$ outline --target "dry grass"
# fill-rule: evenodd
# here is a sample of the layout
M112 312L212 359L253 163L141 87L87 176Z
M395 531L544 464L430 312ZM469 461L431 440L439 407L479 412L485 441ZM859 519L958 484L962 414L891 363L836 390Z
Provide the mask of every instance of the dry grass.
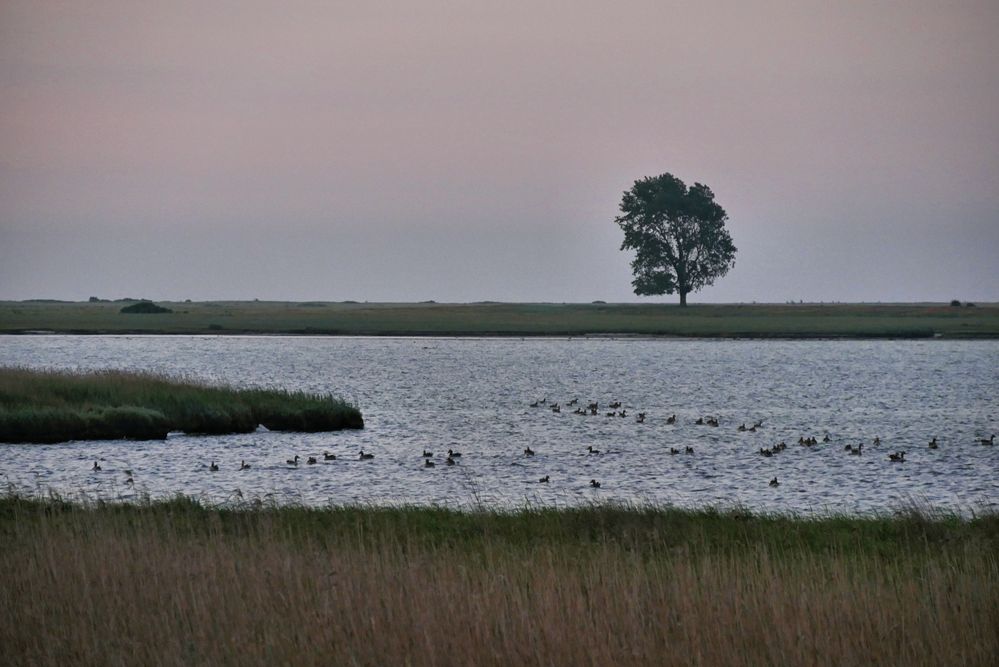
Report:
M417 510L405 510L385 522L359 509L310 518L309 528L294 511L198 512L169 504L124 512L109 508L67 510L55 504L6 502L0 510L0 641L7 665L255 664L278 665L533 665L996 664L999 651L999 566L995 552L967 530L942 527L940 543L902 544L889 557L859 544L847 551L780 543L765 528L733 550L705 539L678 545L649 532L642 544L605 534L584 540L560 534L550 539L481 530L460 539L436 539ZM478 520L466 516L455 521L472 526ZM714 530L710 516L704 516L706 533Z

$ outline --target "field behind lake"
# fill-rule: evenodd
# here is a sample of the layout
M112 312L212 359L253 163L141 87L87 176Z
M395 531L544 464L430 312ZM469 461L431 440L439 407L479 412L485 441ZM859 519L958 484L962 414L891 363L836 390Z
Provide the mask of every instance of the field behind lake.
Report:
M999 305L981 303L973 307L942 304L882 304L703 305L623 304L472 303L468 304L320 302L156 302L174 312L151 314L120 313L129 302L102 302L0 301L0 334L45 331L69 333L268 334L389 335L584 335L588 334L729 337L897 337L901 338L944 337L999 337Z
M802 520L705 511L600 507L571 510L527 510L512 514L416 509L207 508L186 500L134 506L80 506L10 497L0 501L0 640L7 665L191 664L524 665L748 665L783 664L994 665L999 657L999 525L994 515L969 520L909 513L887 518Z

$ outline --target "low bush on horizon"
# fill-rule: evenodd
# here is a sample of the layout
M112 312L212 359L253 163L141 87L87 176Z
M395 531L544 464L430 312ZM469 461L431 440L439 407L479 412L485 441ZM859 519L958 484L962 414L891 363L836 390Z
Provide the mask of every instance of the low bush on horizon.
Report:
M0 643L9 664L289 664L526 665L995 664L999 651L999 563L995 515L968 520L909 511L897 517L800 519L731 512L603 506L506 512L457 512L439 508L289 507L211 508L186 498L141 504L88 504L9 497L0 499L0 577Z
M279 390L243 389L214 386L194 381L183 381L159 375L110 370L94 372L47 371L0 367L0 443L51 443L72 440L127 439L164 439L169 431L214 435L251 432L261 425L269 429L314 432L364 427L362 415L356 407L334 396Z

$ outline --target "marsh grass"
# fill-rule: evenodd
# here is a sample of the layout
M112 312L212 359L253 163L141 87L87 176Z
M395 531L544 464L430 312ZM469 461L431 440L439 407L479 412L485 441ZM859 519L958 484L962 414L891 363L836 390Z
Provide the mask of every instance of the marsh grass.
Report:
M249 433L261 425L273 430L324 431L363 427L363 419L357 408L333 396L275 390L245 389L211 386L196 381L180 380L157 375L108 370L85 373L37 370L22 368L0 368L0 442L27 442L46 443L73 440L114 439L163 439L170 430L201 434Z
M968 520L948 516L806 519L757 516L744 513L598 506L577 509L463 513L434 508L206 507L185 499L138 505L82 505L9 497L0 502L0 640L8 664L192 664L529 665L994 664L999 653L999 519L993 515Z

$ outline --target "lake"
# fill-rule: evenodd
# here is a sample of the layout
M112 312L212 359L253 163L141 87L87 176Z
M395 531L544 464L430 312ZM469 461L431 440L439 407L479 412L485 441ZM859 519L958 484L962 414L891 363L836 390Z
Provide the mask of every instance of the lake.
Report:
M165 442L100 441L42 445L0 445L0 473L8 489L107 499L159 498L180 493L213 502L261 500L310 504L428 504L517 508L532 505L560 506L609 501L746 508L760 512L879 513L914 503L965 513L999 505L999 448L978 443L999 430L999 341L829 341L651 340L598 338L490 339L322 337L52 336L0 336L0 364L67 369L111 368L154 371L238 386L262 386L338 394L356 403L365 415L365 430L318 434L266 432L219 437L171 434ZM572 398L601 405L597 416L573 414ZM318 465L286 465L295 454L320 458ZM627 417L608 417L611 401L621 401ZM788 447L770 458L759 453L783 440ZM463 454L456 466L444 465L448 448ZM698 417L716 416L719 427L694 425ZM435 468L424 468L423 450L434 452ZM861 455L849 454L844 447L865 443ZM818 446L798 445L799 437L816 437ZM904 463L888 461L895 451L906 451ZM125 469L133 472L134 486L125 486ZM737 430L759 421L763 424L754 432ZM336 461L322 461L324 450L336 454ZM219 472L208 472L210 460L219 463ZM357 460L360 449L376 458ZM101 461L102 472L90 471L95 460ZM926 446L936 436L939 449Z

